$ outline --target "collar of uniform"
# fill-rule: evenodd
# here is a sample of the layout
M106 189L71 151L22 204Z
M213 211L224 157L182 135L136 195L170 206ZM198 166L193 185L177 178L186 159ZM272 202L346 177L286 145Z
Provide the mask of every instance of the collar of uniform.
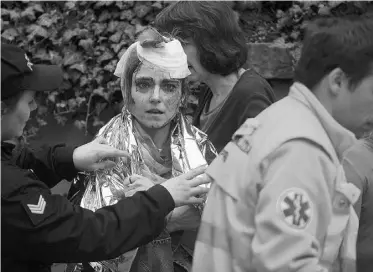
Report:
M311 91L304 85L296 81L290 88L289 96L292 97L301 102L311 109L317 117L324 128L330 139L338 155L339 159L342 159L344 152L352 146L357 140L354 134L339 124L331 115L325 108Z
M12 144L13 143L3 142L2 140L1 145L1 154L2 160L9 160L11 158L13 150L14 149L16 145Z

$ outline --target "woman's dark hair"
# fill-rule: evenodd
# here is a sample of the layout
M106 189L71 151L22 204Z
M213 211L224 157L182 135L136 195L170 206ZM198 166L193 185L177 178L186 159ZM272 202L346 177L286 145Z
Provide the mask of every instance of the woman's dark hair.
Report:
M305 32L305 36L301 55L295 70L294 80L302 83L310 89L312 89L329 73L334 69L339 67L348 77L351 87L356 86L359 82L373 71L373 19L368 17L356 17L332 18L320 18L315 20L308 24Z
M227 3L212 1L179 1L167 7L158 14L155 20L155 27L162 32L170 33L181 40L192 39L197 49L201 65L210 73L225 76L235 72L245 64L247 60L247 47L245 37L238 23L238 16Z

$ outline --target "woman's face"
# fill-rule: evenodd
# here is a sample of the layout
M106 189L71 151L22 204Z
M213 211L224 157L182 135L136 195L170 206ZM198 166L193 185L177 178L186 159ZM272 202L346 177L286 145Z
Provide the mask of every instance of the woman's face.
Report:
M30 117L30 113L38 107L34 99L35 91L24 91L13 108L5 108L3 113L1 117L1 129L2 141L12 139L16 137L22 136L24 128L26 124Z
M129 106L130 111L137 121L144 127L154 129L161 128L168 124L174 117L179 109L182 96L182 83L180 79L173 79L163 72L157 71L148 67L141 65L139 69L133 74L132 81L131 94L133 102Z
M202 66L200 62L199 55L196 47L193 41L189 39L182 43L185 54L187 55L188 67L191 73L188 78L191 81L196 81L205 82L209 74Z

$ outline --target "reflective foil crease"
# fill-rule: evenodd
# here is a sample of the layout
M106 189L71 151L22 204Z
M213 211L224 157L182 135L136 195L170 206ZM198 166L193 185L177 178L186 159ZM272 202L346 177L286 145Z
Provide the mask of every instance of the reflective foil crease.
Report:
M72 188L78 188L71 197L72 202L78 204L82 207L94 211L104 206L116 204L123 197L129 196L129 176L136 174L141 175L147 168L142 157L141 150L135 137L135 133L132 122L132 116L127 110L123 110L123 112L110 120L99 132L96 136L104 138L110 146L126 151L130 153L130 160L120 159L114 168L109 170L100 170L93 173L84 173L74 180ZM217 155L216 150L208 139L206 134L189 124L182 114L178 114L174 119L171 129L172 176L174 177L200 166L210 163ZM97 272L118 272L129 271L137 252L137 248L124 254L117 258L111 260L88 263ZM74 272L81 271L84 264L68 264L66 272ZM202 214L203 204L200 204L195 206ZM200 197L206 199L206 194ZM161 181L154 181L154 183L160 183Z

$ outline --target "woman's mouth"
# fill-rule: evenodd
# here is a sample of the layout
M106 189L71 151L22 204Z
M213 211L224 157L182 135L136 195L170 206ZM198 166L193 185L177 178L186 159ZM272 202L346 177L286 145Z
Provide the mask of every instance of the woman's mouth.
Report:
M145 112L148 112L146 113L153 114L163 114L163 112L157 109L152 109Z

